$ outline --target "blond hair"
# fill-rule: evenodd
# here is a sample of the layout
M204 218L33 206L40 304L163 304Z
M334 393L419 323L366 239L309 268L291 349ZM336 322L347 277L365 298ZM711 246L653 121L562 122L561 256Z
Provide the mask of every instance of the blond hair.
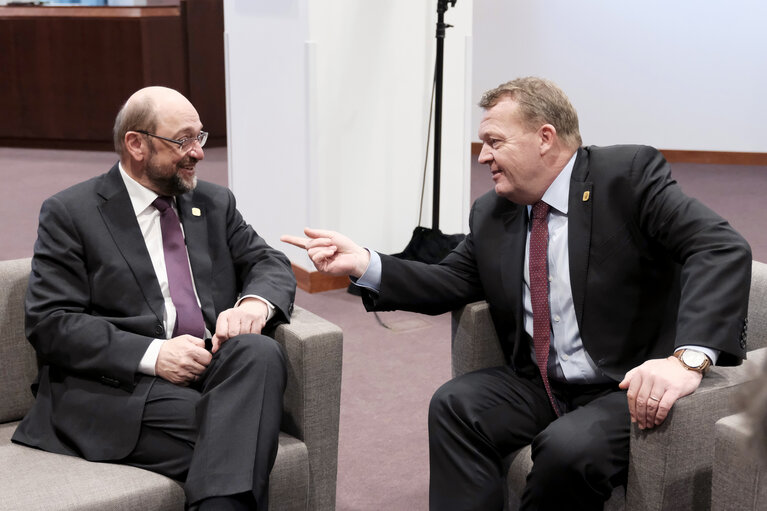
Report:
M491 108L504 98L510 98L518 104L521 120L528 129L535 130L545 124L551 124L556 130L558 136L566 144L571 147L578 147L582 144L577 113L565 94L559 87L549 80L535 77L524 77L507 82L484 93L478 105L484 109Z

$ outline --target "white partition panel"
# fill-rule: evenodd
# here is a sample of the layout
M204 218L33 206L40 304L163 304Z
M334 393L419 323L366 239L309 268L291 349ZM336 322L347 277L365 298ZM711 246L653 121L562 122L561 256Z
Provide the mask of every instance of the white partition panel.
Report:
M227 86L227 114L229 183L238 200L238 205L244 216L269 243L286 251L293 260L300 263L303 254L279 242L280 233L294 231L308 221L310 210L308 202L310 181L308 115L308 60L306 42L308 38L307 0L224 0Z
M371 247L389 253L403 249L417 223L435 52L436 1L284 0L224 0L225 21L230 182L245 216L269 242L283 249L293 261L308 269L308 261L302 253L277 241L282 232L298 232L306 225L338 230ZM472 4L471 0L462 0L445 15L450 27L446 41L440 226L444 232L463 232L467 213L470 112L467 108ZM422 225L431 226L431 157L428 164L426 197Z
M544 76L556 82L567 92L579 113L584 143L602 145L617 143L644 143L667 149L767 152L763 118L767 110L767 37L767 3L761 0L702 1L698 0L595 0L584 2L553 0L538 2L523 0L483 0L474 3L474 95L479 96L482 92L514 77L532 75ZM475 106L472 123L476 131L482 111Z

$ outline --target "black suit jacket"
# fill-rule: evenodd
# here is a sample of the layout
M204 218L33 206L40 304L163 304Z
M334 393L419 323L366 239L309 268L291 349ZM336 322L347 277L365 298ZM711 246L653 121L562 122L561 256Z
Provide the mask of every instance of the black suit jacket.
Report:
M669 356L677 345L694 344L722 350L718 364L737 364L745 355L745 330L751 269L751 248L727 222L696 200L684 195L670 173L669 166L657 150L643 146L584 147L578 150L570 185L568 221L570 276L577 321L584 347L603 373L619 381L625 372L648 359ZM433 314L441 313L480 299L487 299L498 336L511 364L522 374L534 375L536 367L530 356L530 337L524 330L522 301L525 241L528 227L527 208L500 197L492 191L475 201L470 218L470 235L438 265L428 265L382 256L382 277L380 294L363 291L366 308L379 310L402 309Z
M109 172L63 191L43 202L26 303L26 333L37 352L41 364L34 405L17 430L12 440L49 451L79 455L91 460L115 460L130 454L138 437L143 408L153 378L137 373L138 365L152 339L166 337L163 325L164 304L161 291L125 186L116 164ZM276 307L275 321L288 321L293 307L295 281L288 259L280 252L269 247L242 218L229 189L201 181L195 190L177 197L178 214L183 225L194 280L208 331L214 332L218 314L234 305L239 295L254 294L268 299Z

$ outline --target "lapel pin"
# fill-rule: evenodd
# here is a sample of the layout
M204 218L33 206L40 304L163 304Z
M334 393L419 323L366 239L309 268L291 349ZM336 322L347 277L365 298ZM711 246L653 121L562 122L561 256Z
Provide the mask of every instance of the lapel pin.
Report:
M590 196L590 191L586 191L583 193L582 200L583 202L587 202L589 200Z
M201 215L201 211L199 208L195 207L193 207L191 211L193 216L198 217L202 216Z

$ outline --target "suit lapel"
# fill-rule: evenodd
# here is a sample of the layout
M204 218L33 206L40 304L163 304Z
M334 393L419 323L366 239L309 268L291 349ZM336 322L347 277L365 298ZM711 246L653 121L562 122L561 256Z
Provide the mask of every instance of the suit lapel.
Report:
M568 206L568 228L570 276L573 300L577 321L581 326L588 268L592 227L593 182L589 180L588 169L588 152L580 147L574 166L571 178Z
M500 203L504 205L507 209L500 214L504 227L504 233L498 241L500 246L501 261L505 262L501 266L501 280L509 302L513 308L515 317L518 323L522 320L523 314L522 293L527 222L526 217L526 208L512 203L504 199L499 199Z
M215 331L216 317L215 308L212 297L212 263L209 252L206 212L202 204L194 200L194 192L177 196L177 206L184 231L194 282L206 324L211 332Z
M148 252L136 218L130 198L120 175L118 166L116 164L106 175L101 187L96 192L104 199L99 208L102 218L114 241L135 278L149 306L161 325L164 317L164 299Z
M528 223L526 206L515 204L505 199L498 198L503 210L500 216L503 224L503 230L501 237L497 240L501 264L501 283L510 312L513 316L513 323L518 326L513 329L514 339L508 339L508 344L503 343L505 352L514 366L519 370L524 370L529 364L529 357L525 352L529 346L529 341L522 341L525 335L524 320L523 288L524 284L524 265Z

